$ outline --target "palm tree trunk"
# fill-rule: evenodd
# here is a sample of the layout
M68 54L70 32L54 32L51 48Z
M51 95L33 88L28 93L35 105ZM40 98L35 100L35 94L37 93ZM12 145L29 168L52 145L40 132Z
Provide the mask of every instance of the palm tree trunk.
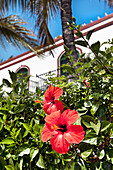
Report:
M61 6L63 10L61 10L61 14L62 26L63 37L64 43L66 46L67 47L68 47L70 51L73 50L72 54L73 58L73 62L76 62L77 60L78 59L75 45L73 44L74 40L74 34L73 30L71 30L67 27L70 27L66 24L68 23L71 24L72 22L72 13L71 4L72 0L61 0Z

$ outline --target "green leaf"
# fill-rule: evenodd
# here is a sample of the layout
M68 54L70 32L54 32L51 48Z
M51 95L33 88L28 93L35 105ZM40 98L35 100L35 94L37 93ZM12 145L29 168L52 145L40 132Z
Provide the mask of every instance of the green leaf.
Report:
M28 83L30 76L26 76L28 77L25 77L24 82Z
M99 119L103 118L101 117L104 116L107 112L107 106L105 105L100 105L96 113L98 118Z
M98 135L100 130L100 126L101 126L100 120L99 119L97 124L95 124L92 122L90 122L91 126L94 130L96 133L96 135Z
M11 87L11 83L6 79L3 79L3 84L7 86L7 87Z
M109 59L113 59L112 53L110 52L108 53L107 54L107 59ZM111 61L112 61L113 60L111 60Z
M98 56L98 54L100 47L100 42L98 40L97 42L91 45L91 47L94 53L95 52Z
M2 170L7 163L1 155L0 157L0 166L1 170Z
M41 132L44 126L43 124L37 124L39 123L35 121L35 125L33 126L33 130L35 134L39 134L40 132L40 130Z
M100 51L98 52L104 56L106 56L108 55L104 52L106 51Z
M16 114L17 113L23 112L23 111L25 107L25 105L24 104L20 104L16 106L14 110Z
M101 132L103 132L108 129L111 125L111 123L107 121L103 121L102 124Z
M36 122L34 126L33 125L33 130L35 134L38 134L40 132L40 128L38 124Z
M3 116L3 121L6 121L7 117L7 115L5 113Z
M24 158L20 159L20 167L19 165L20 170L23 170L22 166L23 168L23 159Z
M81 170L81 166L80 163L74 162L74 165L72 164L74 167L72 170ZM84 168L84 170L85 170L85 169Z
M96 133L93 132L88 130L83 141L81 142L89 143L91 145L97 145L97 141L98 137L97 138Z
M23 138L27 136L29 132L30 131L26 130L23 136Z
M8 170L15 170L13 166L11 165L7 165L4 167Z
M103 161L102 168L104 170L112 170L113 165L110 163L106 161Z
M85 151L82 153L81 154L82 158L85 159L92 153L93 149L92 149Z
M40 167L41 168L45 169L45 165L42 155L40 153L38 161L36 164L36 166Z
M107 149L106 154L110 157L108 158L113 158L113 149L109 149L111 148Z
M76 36L80 37L84 37L83 36L82 32L78 31L74 34L76 34Z
M92 115L94 115L95 114L99 107L99 103L95 103L97 104L93 104L91 110L90 110Z
M34 158L35 158L39 151L39 149L36 149L35 151L34 147L32 150L31 148L30 154L31 160L32 162Z
M8 114L8 112L9 110L4 107L2 107L1 109L0 107L0 112L4 114Z
M17 138L21 130L21 127L16 133L15 138Z
M93 117L88 115L84 115L83 117L82 115L82 120L84 120L86 122L90 123L92 121L93 123Z
M91 137L93 138L85 139L84 138L83 142L88 143L91 145L97 145L97 137Z
M22 157L24 155L28 155L30 152L30 148L28 148L24 150L18 155Z
M88 43L87 42L82 40L77 40L79 41L75 41L74 44L80 45L86 47L87 47Z
M88 109L84 107L83 107L80 109L75 110L79 113L79 116L85 115L88 111Z
M29 125L30 124L24 123L23 124L24 128L28 131L31 129Z
M0 122L0 131L1 131L3 127L3 123Z
M84 104L85 107L88 108L86 107L91 107L92 105L93 104L89 101L85 101Z
M76 70L69 65L62 65L61 67L65 70L69 72L70 72L74 73L75 71Z
M33 124L34 118L32 118L30 124L30 128L32 128Z
M95 29L91 30L87 33L86 38L88 40L89 40L91 36L94 31L94 30Z
M41 91L39 87L36 87L36 93L39 97L41 95Z
M105 156L105 152L104 149L102 149L99 155L99 159L101 159Z
M13 87L14 91L14 92L18 94L19 90L19 84L18 84Z
M8 70L10 75L10 77L12 81L12 82L16 82L17 78L17 74L12 71Z
M83 120L82 122L87 128L91 128L91 125L87 122Z
M11 138L7 138L3 139L0 143L3 144L11 144L15 143L13 139Z

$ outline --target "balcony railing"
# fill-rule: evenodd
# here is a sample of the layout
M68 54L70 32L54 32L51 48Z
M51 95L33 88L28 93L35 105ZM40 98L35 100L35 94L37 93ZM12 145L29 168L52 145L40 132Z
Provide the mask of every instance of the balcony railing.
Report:
M37 81L31 80L29 82L29 89L31 92L35 92L36 91L36 87L39 87L40 88L42 92L46 90L47 90L48 86L47 83L44 82L46 82L48 77L50 76L53 77L51 76L56 76L57 74L57 70L53 70L53 71L48 72L38 75L36 74Z
M35 92L36 91L36 87L38 87L42 90L40 91L45 91L47 88L47 83L46 85L45 81L41 80L37 82L32 80L30 80L29 83L29 89L31 92Z

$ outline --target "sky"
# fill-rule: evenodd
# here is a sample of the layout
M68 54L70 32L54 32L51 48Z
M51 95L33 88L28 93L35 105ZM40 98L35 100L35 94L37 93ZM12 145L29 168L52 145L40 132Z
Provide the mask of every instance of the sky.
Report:
M91 22L91 20L94 21L98 19L99 16L101 18L105 16L105 13L109 14L113 12L113 8L110 8L107 3L104 3L104 0L72 0L72 15L76 18L76 22L78 25L81 24L87 24ZM20 49L14 47L12 47L8 45L7 47L8 48L4 50L4 49L0 47L0 59L6 60L11 56L15 57L16 56L21 54L29 50L24 49ZM50 21L49 26L50 31L53 37L54 38L60 35L62 35L62 27L61 25L60 12L55 18ZM32 30L36 32L36 30L34 30L34 22L32 18L31 17L27 17L26 14L23 14L19 11L10 11L9 14L16 14L20 16L22 17L20 18L24 18L24 20L28 22L28 23L27 27Z

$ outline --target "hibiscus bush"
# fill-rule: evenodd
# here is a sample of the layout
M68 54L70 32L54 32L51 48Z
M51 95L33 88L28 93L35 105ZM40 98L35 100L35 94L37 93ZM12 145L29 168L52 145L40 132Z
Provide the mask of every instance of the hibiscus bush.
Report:
M73 63L73 59L71 56L71 51L66 48L67 53L66 56L70 62L62 66L66 76L56 77L49 76L47 83L50 87L43 94L37 86L35 94L29 92L28 85L29 77L24 78L20 74L19 80L16 73L9 71L10 77L10 81L6 79L3 79L3 83L0 87L0 155L0 170L33 170L42 169L53 170L51 169L60 170L95 170L99 169L108 170L112 170L113 164L113 68L113 46L112 48L113 40L109 41L102 44L98 41L91 45L89 43L93 30L87 33L85 38L80 31L80 27L73 23L69 28L76 30L76 35L82 39L75 42L75 44L81 45L90 49L91 50L89 54L82 54L76 63ZM3 91L3 86L7 86L9 88L9 92ZM102 46L105 46L107 43L107 47L102 51Z
M69 63L62 66L66 77L64 75L60 78L48 78L48 83L61 87L63 91L63 94L60 99L64 105L64 109L71 109L71 110L75 109L79 114L79 118L76 124L81 125L85 131L85 135L84 140L78 144L74 144L73 148L76 154L76 155L72 164L72 169L95 169L93 170L100 169L107 169L111 170L113 166L113 48L112 43L113 45L113 40L107 40L109 41L102 44L98 41L90 45L89 41L92 34L94 30L87 33L85 38L80 31L80 27L73 23L70 29L74 29L76 31L76 35L82 39L74 42L77 44L83 46L90 49L89 54L83 53L76 63L73 63L73 59L71 56L71 52L66 48L67 53L66 57L69 59Z

